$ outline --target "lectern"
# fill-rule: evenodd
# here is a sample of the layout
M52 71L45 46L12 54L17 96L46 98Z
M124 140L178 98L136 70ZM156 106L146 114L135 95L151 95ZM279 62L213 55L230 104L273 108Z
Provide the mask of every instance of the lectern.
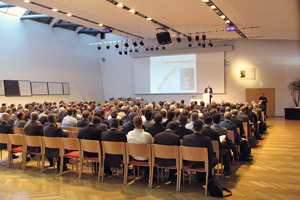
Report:
M211 103L211 93L203 93L203 100L205 104L206 105Z

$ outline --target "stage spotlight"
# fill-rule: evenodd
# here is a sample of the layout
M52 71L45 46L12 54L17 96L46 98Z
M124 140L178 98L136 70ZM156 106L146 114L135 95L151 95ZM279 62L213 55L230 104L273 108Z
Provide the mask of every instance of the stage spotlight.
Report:
M192 37L189 36L188 39L189 43L190 42L192 41Z
M152 46L150 49L152 52L154 50Z
M115 48L119 48L119 45L117 44L115 44Z
M119 51L119 55L122 55L122 51Z
M213 45L211 41L208 43L208 46L213 47Z
M129 47L129 43L128 45L127 41L124 45L125 47Z
M138 43L142 46L144 46L144 42L142 41L141 41Z
M98 45L97 48L99 50L101 50L101 45Z
M110 49L110 45L108 43L106 46L107 49Z
M138 49L135 49L135 52L138 53L139 52Z
M159 50L159 47L154 48L157 50Z
M147 51L149 51L149 48L144 49Z
M206 44L204 42L202 45L202 48L205 48Z
M131 53L134 51L131 49L128 51Z
M132 44L136 47L137 46L137 42L133 42Z
M124 51L124 54L127 55L129 53L126 51Z
M181 38L179 37L176 38L176 39L179 44L181 42Z
M192 44L191 43L187 46L192 47Z
M200 41L198 44L199 48L201 45Z
M196 41L199 41L199 35L196 35L195 38Z
M165 46L164 47L163 45L162 50L165 50Z
M206 35L202 35L202 40L206 40Z

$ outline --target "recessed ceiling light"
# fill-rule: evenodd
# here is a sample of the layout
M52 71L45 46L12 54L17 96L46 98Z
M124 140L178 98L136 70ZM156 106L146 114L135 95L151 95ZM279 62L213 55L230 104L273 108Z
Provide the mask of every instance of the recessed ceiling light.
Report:
M203 0L203 2L209 2L209 0Z
M145 19L149 20L147 21L151 21L153 19L149 17Z
M227 20L224 22L229 23L230 23L230 20Z
M73 15L70 13L65 14L70 17Z
M132 9L128 11L132 13L135 14L136 12L136 11Z
M123 8L123 4L119 3L118 2L117 7Z
M223 15L219 17L221 17L221 19L225 19L225 16Z
M103 24L99 23L98 26L103 26Z
M217 6L213 5L212 4L211 9L216 9L216 7Z
M24 0L25 3L30 3L30 0Z
M57 12L58 10L59 9L53 8L52 11Z

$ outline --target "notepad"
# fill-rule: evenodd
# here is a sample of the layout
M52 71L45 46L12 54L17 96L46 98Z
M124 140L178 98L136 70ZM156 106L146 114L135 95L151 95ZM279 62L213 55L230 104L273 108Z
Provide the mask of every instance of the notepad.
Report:
M223 135L219 136L219 139L222 144L223 141L226 137L226 135Z

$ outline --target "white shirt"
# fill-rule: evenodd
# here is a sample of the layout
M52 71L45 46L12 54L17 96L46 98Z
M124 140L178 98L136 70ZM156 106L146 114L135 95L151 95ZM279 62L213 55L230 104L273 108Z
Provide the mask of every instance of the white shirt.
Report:
M195 122L191 121L190 123L186 124L185 128L188 129L192 130L193 126L193 123Z
M129 132L128 131L127 137L127 141L128 143L143 144L152 144L153 142L152 135L144 130L145 129L136 129L135 127L135 129ZM145 160L149 159L147 157L143 157L135 156L134 159L139 160Z
M69 115L65 117L64 117L62 121L62 127L76 127L77 123L77 121L73 116L69 116Z

